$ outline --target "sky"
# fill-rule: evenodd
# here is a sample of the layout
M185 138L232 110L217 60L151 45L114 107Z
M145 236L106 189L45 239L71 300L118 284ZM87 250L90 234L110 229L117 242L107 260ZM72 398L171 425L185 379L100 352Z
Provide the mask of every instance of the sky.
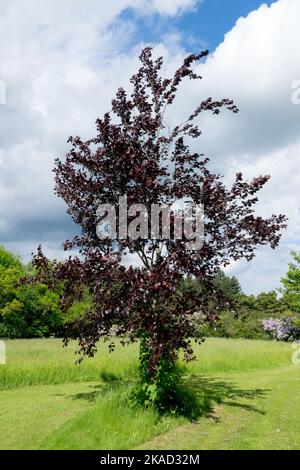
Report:
M228 274L237 276L246 294L277 289L291 259L290 250L300 250L299 224L300 220L299 188L300 174L300 103L292 97L300 77L300 30L300 0L282 0L263 2L258 0L115 0L106 3L95 0L0 0L0 82L6 86L5 105L0 98L0 243L27 261L41 242L48 257L63 257L62 242L78 231L66 213L66 205L54 195L53 167L55 158L62 158L68 149L67 139L71 135L80 135L83 139L95 136L95 120L107 110L118 86L128 87L129 78L137 70L139 53L144 45L153 44L155 54L165 56L165 71L171 73L188 53L209 49L211 54L206 62L197 67L204 80L183 86L168 118L171 125L178 123L203 99L211 95L215 99L226 97L234 99L240 110L239 115L203 116L200 123L203 135L197 144L197 150L206 154L229 184L237 171L243 171L245 178L270 173L271 180L261 193L258 211L263 216L284 212L289 218L288 228L283 235L280 247L274 251L266 247L260 248L253 262L238 261L228 268Z

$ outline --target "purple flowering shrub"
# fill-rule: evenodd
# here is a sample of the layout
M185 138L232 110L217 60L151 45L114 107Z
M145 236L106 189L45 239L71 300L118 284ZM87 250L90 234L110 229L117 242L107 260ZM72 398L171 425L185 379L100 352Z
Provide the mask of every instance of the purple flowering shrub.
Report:
M272 318L266 319L262 321L262 325L265 332L271 335L274 339L284 341L292 341L296 340L300 338L300 329L295 323L296 317L282 317L284 318L276 319Z

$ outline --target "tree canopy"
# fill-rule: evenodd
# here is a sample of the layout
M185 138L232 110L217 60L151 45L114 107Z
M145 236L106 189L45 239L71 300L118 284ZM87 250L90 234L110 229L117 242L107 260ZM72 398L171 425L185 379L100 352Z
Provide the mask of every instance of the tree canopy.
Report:
M282 287L281 292L283 295L283 297L291 310L300 313L300 253L292 252L293 262L290 263L286 276L281 279Z
M39 272L40 280L55 288L56 283L64 283L63 305L68 308L70 304L81 297L85 284L93 301L87 314L74 319L68 326L67 338L78 338L82 352L93 355L100 337L110 338L112 329L117 334L127 334L131 340L140 338L143 344L147 380L150 384L156 381L161 365L167 362L175 363L179 351L183 350L186 361L194 358L191 342L193 328L190 317L199 303L192 291L183 296L180 286L185 278L197 278L209 293L222 300L222 293L213 282L217 273L232 262L244 258L250 261L255 255L256 247L269 244L273 249L279 244L281 230L285 227L285 215L273 215L267 218L256 215L255 206L258 200L257 194L269 179L268 174L245 182L241 173L237 173L233 184L227 188L220 175L211 171L208 160L202 153L191 151L190 141L201 137L198 118L205 112L217 115L222 111L239 112L233 101L227 98L215 100L210 97L196 105L184 122L171 129L165 121L166 109L172 106L183 79L201 80L192 67L207 57L208 51L188 56L172 77L162 77L163 57L154 58L152 48L146 47L140 55L140 68L132 78L130 95L122 88L118 89L110 111L96 121L97 135L86 142L77 136L68 138L71 148L65 159L55 161L56 194L67 203L68 212L81 229L81 235L65 242L65 249L78 248L81 256L71 256L64 263L49 263L40 247L33 263ZM201 249L186 250L187 237L163 237L164 222L160 222L160 235L154 238L124 237L117 231L114 239L97 236L97 227L103 216L98 212L99 204L109 204L117 207L122 196L131 204L142 204L149 212L153 203L170 207L183 200L202 205L205 211L204 222L205 227ZM124 264L124 256L136 254L141 260L141 266ZM206 312L207 322L215 317L209 309L209 302L203 297L202 310ZM179 209L173 209L168 213L171 222L183 212ZM134 221L139 215L128 210L128 222ZM119 223L120 212L117 208L116 217Z
M52 333L56 334L60 332L62 327L62 317L59 298L57 294L52 291L44 284L38 284L22 283L22 279L29 273L28 268L22 264L20 258L14 255L0 246L0 337L20 338L48 336Z

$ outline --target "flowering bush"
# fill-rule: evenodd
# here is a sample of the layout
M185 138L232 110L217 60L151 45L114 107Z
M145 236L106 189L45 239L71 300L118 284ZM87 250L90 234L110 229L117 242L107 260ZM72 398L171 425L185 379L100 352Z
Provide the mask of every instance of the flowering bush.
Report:
M296 318L292 317L284 317L280 319L275 319L271 318L263 320L262 323L264 331L271 335L274 339L278 340L287 341L293 341L300 338L300 329L295 323Z

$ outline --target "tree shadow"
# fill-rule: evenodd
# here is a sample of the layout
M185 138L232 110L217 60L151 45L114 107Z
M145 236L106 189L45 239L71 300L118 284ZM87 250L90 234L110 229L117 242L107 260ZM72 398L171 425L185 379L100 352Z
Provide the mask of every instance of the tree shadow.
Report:
M85 400L89 402L93 402L108 392L108 388L111 388L104 384L100 384L98 385L92 385L88 388L91 388L91 391L73 394L68 396L68 398L70 398L73 400Z
M215 405L223 404L229 406L241 408L247 411L257 413L262 415L266 413L256 406L248 402L249 400L260 399L265 399L271 391L270 389L242 389L231 379L221 379L197 375L188 375L183 378L176 394L173 412L187 418L191 421L195 421L204 416L219 422L218 416L214 412ZM130 380L125 381L114 377L108 377L108 381L97 384L93 384L89 385L90 391L68 395L65 397L75 400L86 400L89 402L93 402L111 392L124 387L131 388L134 382Z
M132 381L114 378L102 383L90 385L89 387L91 391L82 392L69 395L64 396L73 400L85 400L91 402L93 402L111 392L121 388L127 387L132 385Z
M100 376L102 383L95 385L89 386L94 389L93 391L80 393L75 394L70 397L75 400L86 400L92 402L99 398L110 391L114 389L122 383L123 383L122 379L115 374L109 372L104 370L100 372Z
M63 393L59 393L52 395L55 396L62 396L66 398L77 400L78 399L79 400L83 399L91 402L95 400L106 392L105 388L108 388L106 384L101 384L97 385L91 385L88 387L92 389L91 391L67 395Z
M211 418L217 421L219 420L214 413L214 406L220 404L225 404L229 406L242 408L248 411L264 414L264 412L256 406L244 402L243 400L265 399L270 392L270 389L242 389L230 379L225 379L221 380L211 377L193 375L184 378L182 382L182 389L180 395L183 401L180 413L192 420L198 419L199 417L204 416Z

